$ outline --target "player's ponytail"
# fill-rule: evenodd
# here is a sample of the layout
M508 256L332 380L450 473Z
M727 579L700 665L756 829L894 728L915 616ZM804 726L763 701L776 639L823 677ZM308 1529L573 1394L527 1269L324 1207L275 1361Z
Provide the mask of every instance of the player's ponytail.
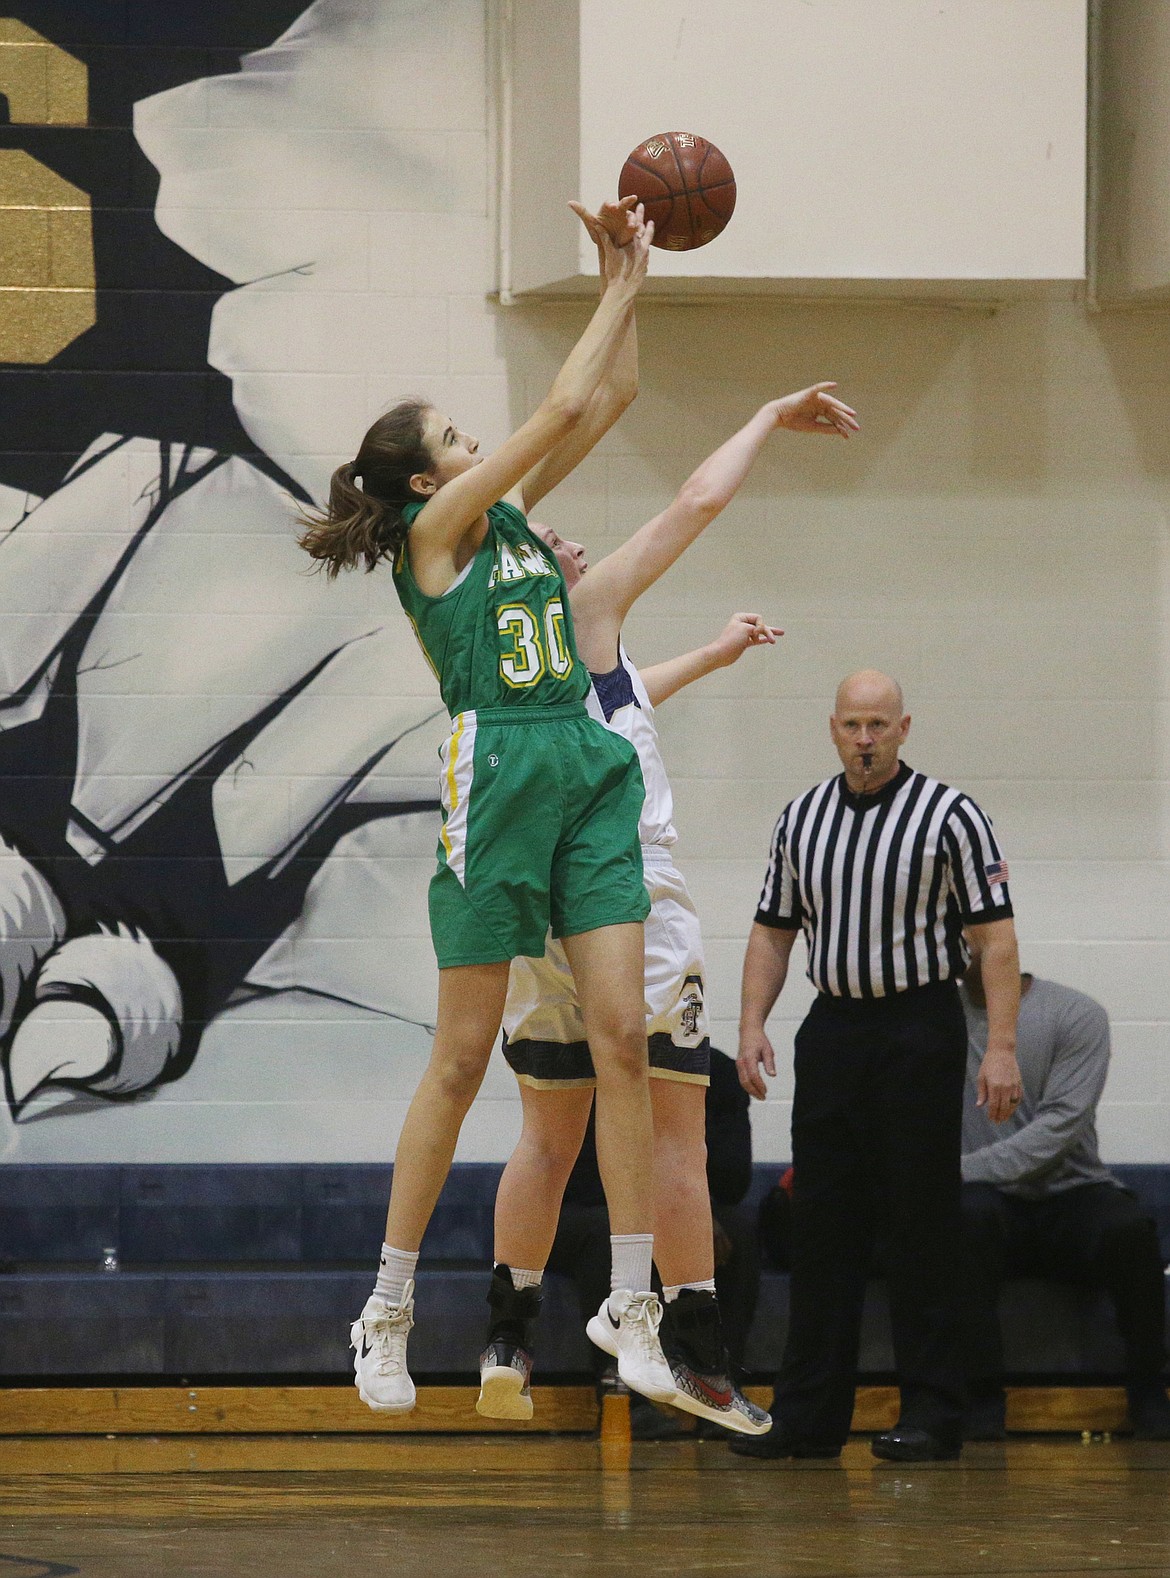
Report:
M337 468L331 478L328 502L322 512L303 510L298 518L304 529L298 541L329 577L362 564L368 573L382 558L392 556L407 535L402 515L402 506L421 497L410 488L410 476L430 470L433 462L425 442L425 419L431 408L427 401L413 400L400 403L370 426L355 459Z

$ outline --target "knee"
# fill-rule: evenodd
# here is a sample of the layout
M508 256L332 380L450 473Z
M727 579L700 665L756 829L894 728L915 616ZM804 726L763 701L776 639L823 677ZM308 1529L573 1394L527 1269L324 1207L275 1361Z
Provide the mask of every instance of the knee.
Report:
M530 1167L539 1171L549 1179L567 1180L580 1150L581 1134L568 1134L556 1129L545 1128L526 1119L517 1151L522 1154Z
M428 1076L447 1100L469 1104L477 1094L485 1073L490 1050L485 1054L481 1049L468 1046L459 1046L433 1054L428 1070Z
M614 1009L605 1015L602 1024L590 1026L590 1046L599 1083L617 1080L625 1082L646 1079L648 1067L647 1039L644 1020L640 1014L627 1013Z

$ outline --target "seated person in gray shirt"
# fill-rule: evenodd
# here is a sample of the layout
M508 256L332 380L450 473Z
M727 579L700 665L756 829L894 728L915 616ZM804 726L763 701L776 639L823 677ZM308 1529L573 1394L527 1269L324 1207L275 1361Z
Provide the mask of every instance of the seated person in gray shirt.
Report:
M1125 1348L1130 1423L1139 1439L1170 1440L1170 1406L1164 1386L1165 1344L1164 1278L1156 1225L1146 1209L1101 1164L1094 1121L1111 1054L1106 1011L1088 995L1024 974L1016 1045L1024 1095L1014 1115L994 1127L975 1100L975 1081L986 1044L988 1026L977 956L964 979L961 993L968 1024L968 1075L963 1117L962 1200L966 1246L965 1344L970 1401L965 1434L968 1440L1004 1438L1003 1356L996 1300L1005 1276L1031 1275L1104 1287L1111 1296Z

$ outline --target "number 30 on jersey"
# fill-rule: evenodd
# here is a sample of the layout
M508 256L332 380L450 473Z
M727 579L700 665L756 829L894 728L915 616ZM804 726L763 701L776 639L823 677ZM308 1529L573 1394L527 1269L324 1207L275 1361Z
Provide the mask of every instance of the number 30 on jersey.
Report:
M500 606L497 616L498 631L512 646L501 651L499 671L506 684L515 689L533 686L547 671L560 680L565 678L574 666L565 635L565 616L561 598L553 598L546 604L542 621L528 605L519 603Z

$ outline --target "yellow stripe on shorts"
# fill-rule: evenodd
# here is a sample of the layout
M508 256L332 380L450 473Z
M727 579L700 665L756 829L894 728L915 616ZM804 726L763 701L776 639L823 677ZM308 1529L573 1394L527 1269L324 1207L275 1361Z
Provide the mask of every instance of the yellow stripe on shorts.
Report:
M474 747L476 731L476 713L470 710L456 716L446 748L444 795L446 815L440 833L448 865L460 882L464 882L468 804L474 767Z

